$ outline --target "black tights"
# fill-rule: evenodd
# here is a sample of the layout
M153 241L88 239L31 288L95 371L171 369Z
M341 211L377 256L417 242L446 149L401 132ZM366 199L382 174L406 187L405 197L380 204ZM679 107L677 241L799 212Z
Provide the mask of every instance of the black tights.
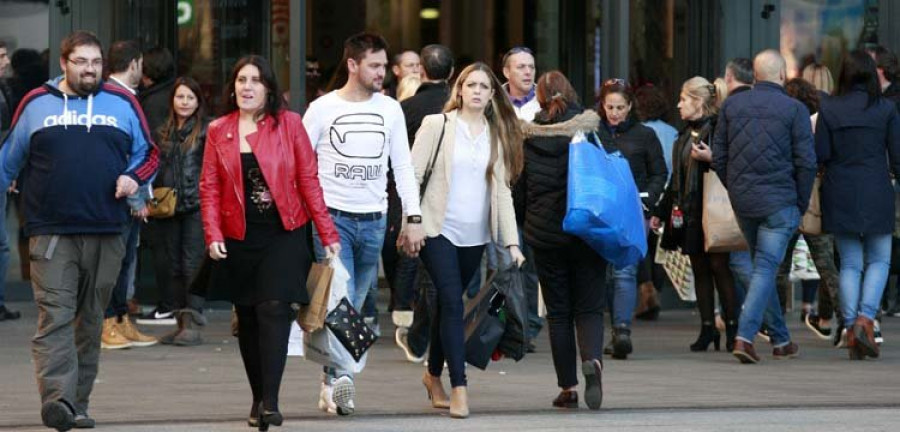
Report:
M277 411L279 390L286 362L287 346L294 312L289 303L278 301L265 301L258 304L249 306L243 305L235 305L238 321L238 336L240 351L252 393L254 410L262 400L265 410Z
M700 253L689 255L693 271L698 307L703 325L712 325L715 319L714 315L715 301L714 290L718 292L723 308L723 319L728 322L737 318L735 300L734 279L729 266L730 253Z

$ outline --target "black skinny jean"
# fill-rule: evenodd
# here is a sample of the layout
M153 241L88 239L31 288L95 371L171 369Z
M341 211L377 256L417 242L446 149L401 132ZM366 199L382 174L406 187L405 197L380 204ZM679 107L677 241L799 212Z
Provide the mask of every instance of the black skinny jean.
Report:
M575 238L568 247L547 249L533 247L536 267L546 308L552 356L560 389L577 386L576 333L578 350L582 362L602 358L603 332L603 312L605 305L605 289L606 261L582 241Z
M200 211L176 215L170 218L151 220L148 224L145 238L152 251L156 278L159 292L159 307L163 310L177 310L189 307L200 310L204 299L190 294L190 286L202 263L205 253L203 230Z
M689 254L689 256L694 276L695 287L698 307L703 325L714 325L715 317L715 292L718 292L723 308L723 320L728 321L733 321L736 325L738 316L736 312L737 307L735 298L734 279L729 265L730 253L705 253Z
M466 287L480 265L485 246L459 247L454 245L442 235L437 237L426 239L426 243L420 254L422 260L434 284L436 295L436 306L432 315L431 336L428 371L433 376L441 376L445 359L449 368L451 387L466 386L465 366L464 311L462 296Z
M296 315L289 303L278 301L267 301L251 306L235 305L238 321L238 336L240 352L253 396L253 408L257 407L262 400L265 410L278 411L278 397L286 360L288 342L292 320Z

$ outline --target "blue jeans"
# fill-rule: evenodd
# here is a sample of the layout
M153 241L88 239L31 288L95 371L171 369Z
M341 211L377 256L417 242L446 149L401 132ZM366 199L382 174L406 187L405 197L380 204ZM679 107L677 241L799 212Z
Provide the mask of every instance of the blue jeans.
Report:
M141 226L141 220L132 218L126 228L126 234L125 253L120 271L104 316L106 318L125 316L128 312L127 297L129 286L133 284L135 279L137 259L137 249L140 236Z
M798 226L800 218L799 208L791 205L762 218L754 218L738 217L738 222L752 252L753 264L753 272L743 305L739 321L738 338L751 344L764 319L771 332L771 342L776 348L790 344L790 336L780 306L776 285L776 275L785 253L788 243Z
M738 312L745 299L747 290L749 286L753 271L753 262L749 251L737 251L730 253L730 259L729 266L734 277L735 297L735 302Z
M638 265L630 265L622 269L615 269L614 266L607 266L606 278L606 296L609 308L611 312L611 321L613 327L623 327L630 328L637 299L637 283Z
M869 319L874 319L879 308L884 288L888 278L892 243L892 234L835 234L834 236L840 257L840 287L839 292L845 327L850 329L858 316L863 316ZM865 263L865 272L863 276L863 267Z
M348 283L348 299L357 311L361 311L366 298L373 284L377 279L378 271L378 262L383 244L386 224L385 216L374 220L364 220L349 216L345 212L338 215L332 214L332 219L339 234L341 247L340 259L350 276ZM317 231L313 230L315 252L317 260L322 261L325 257L325 252Z
M7 204L7 193L0 191L0 210L4 210L0 219L0 307L5 304L5 284L10 258L10 252L8 236L6 228L6 218L7 212L5 211Z
M338 212L329 209L340 238L341 249L339 257L350 276L347 286L347 295L348 299L357 311L361 311L367 295L378 275L378 262L383 244L386 226L386 219L383 215L374 219L370 217L357 217L350 213ZM317 230L313 230L314 248L317 260L322 261L325 257L325 252L319 236ZM333 376L353 376L349 371L339 370L330 370L326 368L327 375Z

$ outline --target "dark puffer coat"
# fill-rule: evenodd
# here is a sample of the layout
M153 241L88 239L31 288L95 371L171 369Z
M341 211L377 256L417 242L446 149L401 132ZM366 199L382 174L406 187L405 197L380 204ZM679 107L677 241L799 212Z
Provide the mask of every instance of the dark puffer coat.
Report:
M619 150L628 162L637 188L642 193L647 193L648 197L642 198L646 215L653 206L657 202L665 187L668 176L668 172L662 151L662 147L655 133L652 129L637 122L632 115L627 120L621 123L615 128L615 132L611 131L609 127L604 120L598 132L601 142L608 151Z
M595 132L599 125L599 116L593 111L583 111L579 106L572 106L555 122L546 121L539 113L534 122L523 125L526 138L524 144L525 168L519 182L524 182L525 216L524 234L526 242L532 247L547 249L571 245L577 238L563 231L562 223L566 213L569 145L576 132Z

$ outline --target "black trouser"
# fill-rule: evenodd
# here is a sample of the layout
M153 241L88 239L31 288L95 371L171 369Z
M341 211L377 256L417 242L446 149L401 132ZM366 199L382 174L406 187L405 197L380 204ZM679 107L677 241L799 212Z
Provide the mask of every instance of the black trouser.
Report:
M536 267L547 312L547 319L553 360L559 387L566 388L577 385L576 338L581 361L587 361L601 358L603 340L603 312L605 305L605 289L606 261L581 240L574 239L568 247L548 249L533 247Z
M421 258L434 283L437 295L431 326L431 346L429 356L428 372L433 376L441 376L445 359L449 368L451 386L456 387L466 385L465 365L465 347L462 297L466 287L480 265L484 250L484 245L468 247L458 247L442 236L428 238L421 252Z
M262 401L266 410L277 411L280 386L286 362L287 348L291 325L295 313L288 302L266 301L252 306L235 305L238 321L238 336L241 355L252 393L254 408Z
M200 211L179 215L164 219L153 219L148 224L146 240L152 251L159 296L159 308L163 310L176 310L190 307L199 310L202 306L202 298L190 295L190 286L202 263L205 252L202 223L200 217Z
M410 258L399 253L396 245L402 226L403 219L402 208L402 202L397 194L394 182L390 181L388 185L388 201L387 224L381 256L386 279L391 291L389 310L408 311L413 310L415 295L415 282L419 262L418 258Z
M730 253L708 253L704 252L689 255L694 277L695 287L698 307L703 325L713 325L715 320L715 292L717 291L724 309L722 316L725 321L737 321L734 281L729 265Z

